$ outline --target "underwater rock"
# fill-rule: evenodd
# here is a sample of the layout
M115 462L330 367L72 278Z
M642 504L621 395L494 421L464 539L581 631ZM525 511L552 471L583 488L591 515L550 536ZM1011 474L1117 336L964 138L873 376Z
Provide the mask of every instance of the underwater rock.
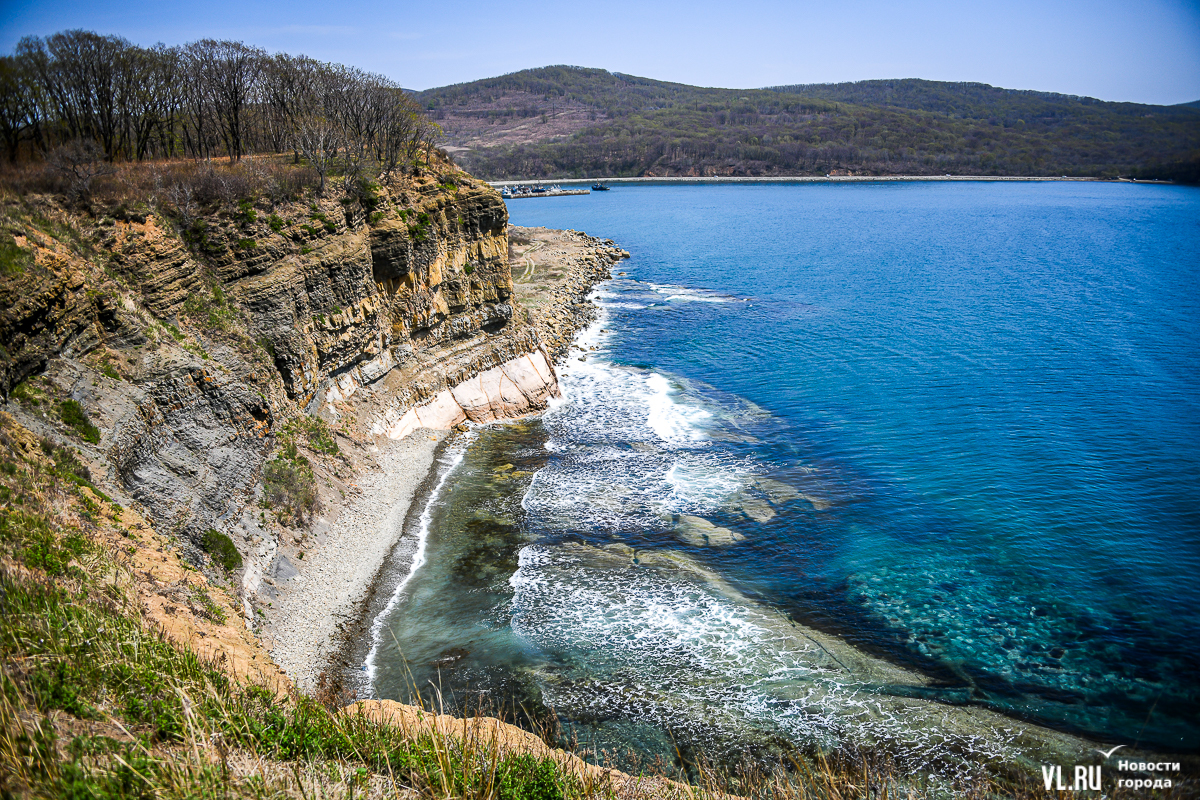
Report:
M719 547L728 546L745 539L744 535L726 528L717 526L704 518L690 515L677 515L674 519L676 537L688 545L699 547Z
M768 478L756 478L753 484L776 506L801 498L801 493L793 487L780 481Z
M740 492L733 497L729 507L740 511L751 520L761 523L766 523L776 516L776 512L765 500Z

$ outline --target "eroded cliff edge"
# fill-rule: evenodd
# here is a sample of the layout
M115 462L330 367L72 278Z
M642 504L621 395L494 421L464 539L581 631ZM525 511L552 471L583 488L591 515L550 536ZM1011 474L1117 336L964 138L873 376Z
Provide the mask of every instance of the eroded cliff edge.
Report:
M372 443L380 437L401 438L419 427L447 428L466 420L484 422L539 410L558 389L550 355L542 346L536 317L514 309L505 205L497 193L444 161L418 175L401 177L353 196L278 198L268 190L241 196L233 190L204 205L184 199L72 204L50 196L11 194L3 199L4 274L0 278L0 391L24 424L40 436L73 441L121 502L135 507L196 565L217 574L210 552L213 531L231 539L243 559L244 592L255 593L285 540L302 547L323 494L333 499L356 490L355 475L371 466ZM622 253L598 242L588 266L599 280ZM67 401L77 403L83 426L95 424L94 435L68 421ZM290 483L309 483L309 496L289 496Z

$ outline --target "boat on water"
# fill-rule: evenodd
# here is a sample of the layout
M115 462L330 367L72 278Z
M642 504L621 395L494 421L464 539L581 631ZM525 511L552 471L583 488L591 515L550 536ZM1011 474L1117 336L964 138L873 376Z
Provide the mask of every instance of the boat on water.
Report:
M611 188L600 182L593 184L592 189L594 191L607 191Z

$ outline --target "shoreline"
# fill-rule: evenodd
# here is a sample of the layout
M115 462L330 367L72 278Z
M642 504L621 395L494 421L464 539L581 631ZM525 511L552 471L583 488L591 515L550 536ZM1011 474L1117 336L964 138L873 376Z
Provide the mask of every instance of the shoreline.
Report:
M449 431L419 429L400 441L380 437L371 447L377 466L358 476L358 494L327 521L317 546L309 549L298 563L282 558L275 570L273 613L263 627L264 638L270 639L270 655L300 689L311 692L319 687L321 675L334 663L342 649L340 641L346 630L354 628L364 605L369 602L381 568L403 535L404 523L422 486L434 466L440 445L447 439Z
M609 184L711 184L733 183L790 184L804 183L909 182L929 181L956 182L1112 182L1174 185L1174 182L1151 180L1139 181L1125 178L1029 176L971 176L967 175L885 176L687 176L592 178L529 178L517 180L488 181L488 185L497 188L527 184L533 182L564 184L592 184L598 182Z
M414 560L420 556L422 516L436 498L439 485L458 460L446 461L446 454L460 438L453 427L434 415L416 421L401 438L391 438L392 431L380 430L366 446L372 466L357 475L357 493L331 505L330 513L313 525L317 545L307 549L301 560L291 560L282 551L273 566L267 584L272 601L260 634L275 661L299 687L310 692L318 688L335 693L371 691L367 658L375 647L376 622L394 601L397 592L414 572ZM552 242L555 250L534 253L541 269L536 280L514 278L515 299L529 314L553 370L568 357L576 335L596 317L597 306L586 298L596 284L611 277L611 265L629 256L608 242L577 231L516 228L512 230ZM496 421L507 422L545 409L507 406L495 409ZM550 380L557 394L556 377Z
M333 521L340 527L345 513L371 515L396 523L395 527L374 529L375 547L390 540L384 556L374 561L369 580L360 586L354 602L340 606L346 613L327 617L328 646L308 659L306 674L288 673L299 685L312 689L318 675L326 674L325 690L345 700L379 700L373 686L374 671L369 663L384 616L396 602L406 583L421 568L425 518L438 501L445 484L471 442L451 431L442 431L430 448L425 446L434 432L419 428L401 440L386 441L386 451L375 456L388 485L403 483L411 488L403 497L394 497L391 506L381 515L380 497L365 491ZM969 703L963 705L913 697L898 696L887 699L899 712L949 715L968 739L983 730L992 734L1009 721L1019 732L1009 742L1008 761L1030 769L1039 761L1083 758L1094 742L1084 734L1055 728ZM584 258L572 263L565 280L555 285L554 302L538 314L538 325L552 325L560 333L552 364L557 372L576 351L588 351L579 337L598 321L599 307L587 297L595 286L611 276ZM540 258L561 239L576 239L588 245L615 247L607 240L599 240L578 232L518 227L518 232L535 237L523 256ZM828 633L812 631L820 640L844 657L872 663L889 672L909 673L905 667ZM415 440L419 450L428 453L428 462L398 459L400 475L388 468L401 448ZM321 548L327 558L368 562L361 548L329 553L329 540ZM921 672L921 687L937 681ZM359 478L366 489L366 476Z

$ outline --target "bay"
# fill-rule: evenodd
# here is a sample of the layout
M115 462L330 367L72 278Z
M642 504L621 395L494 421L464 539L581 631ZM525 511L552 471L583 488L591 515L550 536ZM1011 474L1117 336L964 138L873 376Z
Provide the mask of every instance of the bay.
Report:
M588 196L510 202L513 224L579 229L614 240L633 255L597 294L604 314L584 345L598 348L561 369L565 401L538 421L482 429L460 444L461 458L428 512L426 559L380 626L371 679L379 695L406 699L419 692L461 709L484 698L609 750L668 758L680 746L748 746L780 737L803 747L835 745L849 734L842 696L815 677L824 667L799 659L787 619L922 678L920 683L870 684L869 692L924 696L955 707L980 707L1106 741L1185 751L1199 744L1200 497L1200 190L1101 183L978 184L912 183L839 185L625 186ZM740 541L708 547L683 516L701 517Z

